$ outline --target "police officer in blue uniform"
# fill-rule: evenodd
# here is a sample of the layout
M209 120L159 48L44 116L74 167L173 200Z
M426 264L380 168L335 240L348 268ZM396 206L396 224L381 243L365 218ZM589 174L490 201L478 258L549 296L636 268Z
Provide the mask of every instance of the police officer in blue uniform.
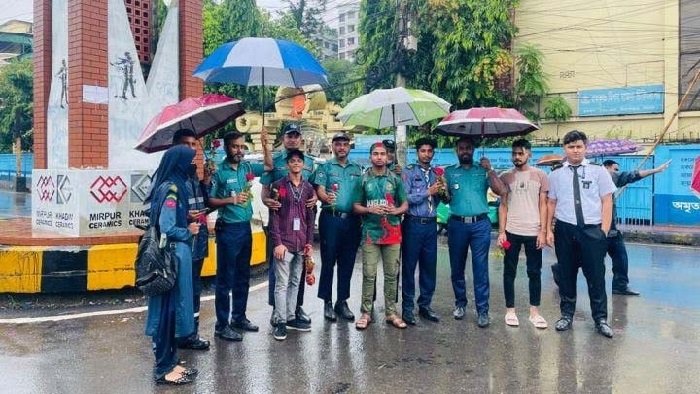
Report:
M442 182L442 178L437 175L431 163L436 145L434 140L427 138L421 138L415 144L417 155L417 163L408 165L402 172L402 179L408 196L409 210L402 224L402 300L403 320L410 325L416 325L414 313L415 283L415 270L418 265L420 295L418 299L419 315L428 321L439 322L439 316L431 309L431 302L436 286L437 244L437 207L442 199L441 195L445 186Z

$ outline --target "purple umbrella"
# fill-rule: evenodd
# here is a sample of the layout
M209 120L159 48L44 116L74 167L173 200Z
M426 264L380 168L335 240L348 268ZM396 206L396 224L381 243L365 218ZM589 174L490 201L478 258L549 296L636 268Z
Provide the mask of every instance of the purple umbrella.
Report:
M586 157L610 156L636 152L642 149L634 141L628 140L599 139L597 140L590 141L587 145Z

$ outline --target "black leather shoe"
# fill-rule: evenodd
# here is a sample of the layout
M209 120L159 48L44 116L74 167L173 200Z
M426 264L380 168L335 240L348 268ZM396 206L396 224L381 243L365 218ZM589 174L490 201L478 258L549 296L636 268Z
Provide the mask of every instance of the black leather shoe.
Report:
M239 342L243 340L243 335L238 332L232 329L227 325L224 329L215 331L215 337L225 340Z
M556 322L555 326L555 330L558 331L566 331L572 328L572 321L570 318L566 317L562 317Z
M423 318L429 321L435 322L439 322L440 320L439 316L429 307L424 307L426 308L419 308L419 315Z
M490 321L489 317L487 313L483 313L478 315L477 322L478 327L483 328L489 327Z
M185 341L178 343L178 349L203 350L208 350L210 347L210 342L199 337L191 338Z
M348 306L346 301L339 301L341 302L336 302L335 309L335 313L341 318L349 321L353 321L355 320L355 316L354 315Z
M623 289L616 289L614 287L611 294L620 295L639 296L641 294L639 292L635 291L628 287L627 287Z
M410 325L416 325L417 321L412 311L404 311L402 314L402 318L404 321L405 322Z
M300 321L307 324L311 324L311 319L305 312L302 307L301 308L300 306L296 308L295 317Z
M333 322L337 321L337 317L335 311L334 312L332 301L325 301L324 304L324 318L329 321Z
M247 319L244 319L244 320L236 322L232 322L231 325L232 328L239 329L244 331L253 332L257 332L259 331L259 327L251 322Z
M608 324L606 320L602 319L596 323L596 331L600 334L608 338L612 338L613 336L613 332L611 328Z

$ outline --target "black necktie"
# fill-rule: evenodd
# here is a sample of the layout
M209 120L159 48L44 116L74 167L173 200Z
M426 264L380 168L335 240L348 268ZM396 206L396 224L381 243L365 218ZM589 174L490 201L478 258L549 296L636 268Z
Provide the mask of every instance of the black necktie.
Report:
M585 225L584 217L581 202L580 187L579 182L579 178L577 170L580 166L570 166L573 172L573 184L574 198L575 210L577 226L582 227Z

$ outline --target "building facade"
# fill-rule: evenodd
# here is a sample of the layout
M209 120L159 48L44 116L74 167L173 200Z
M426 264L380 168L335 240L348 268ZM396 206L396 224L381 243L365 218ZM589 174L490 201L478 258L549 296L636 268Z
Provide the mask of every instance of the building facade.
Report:
M538 0L522 0L514 16L519 33L514 41L514 48L527 44L536 45L544 54L544 70L548 78L550 93L540 107L545 108L548 99L557 96L563 97L572 109L572 116L567 122L555 123L544 119L538 137L558 139L567 131L575 128L584 131L594 138L628 138L650 142L660 135L666 125L670 125L667 140L697 140L700 136L700 82L694 85L681 109L680 102L700 67L700 3L695 0L665 0L654 2L643 0L579 0L553 7L549 3Z
M359 38L360 10L360 0L351 0L337 5L337 15L338 51L338 58L351 61L354 61L356 51L359 47Z

